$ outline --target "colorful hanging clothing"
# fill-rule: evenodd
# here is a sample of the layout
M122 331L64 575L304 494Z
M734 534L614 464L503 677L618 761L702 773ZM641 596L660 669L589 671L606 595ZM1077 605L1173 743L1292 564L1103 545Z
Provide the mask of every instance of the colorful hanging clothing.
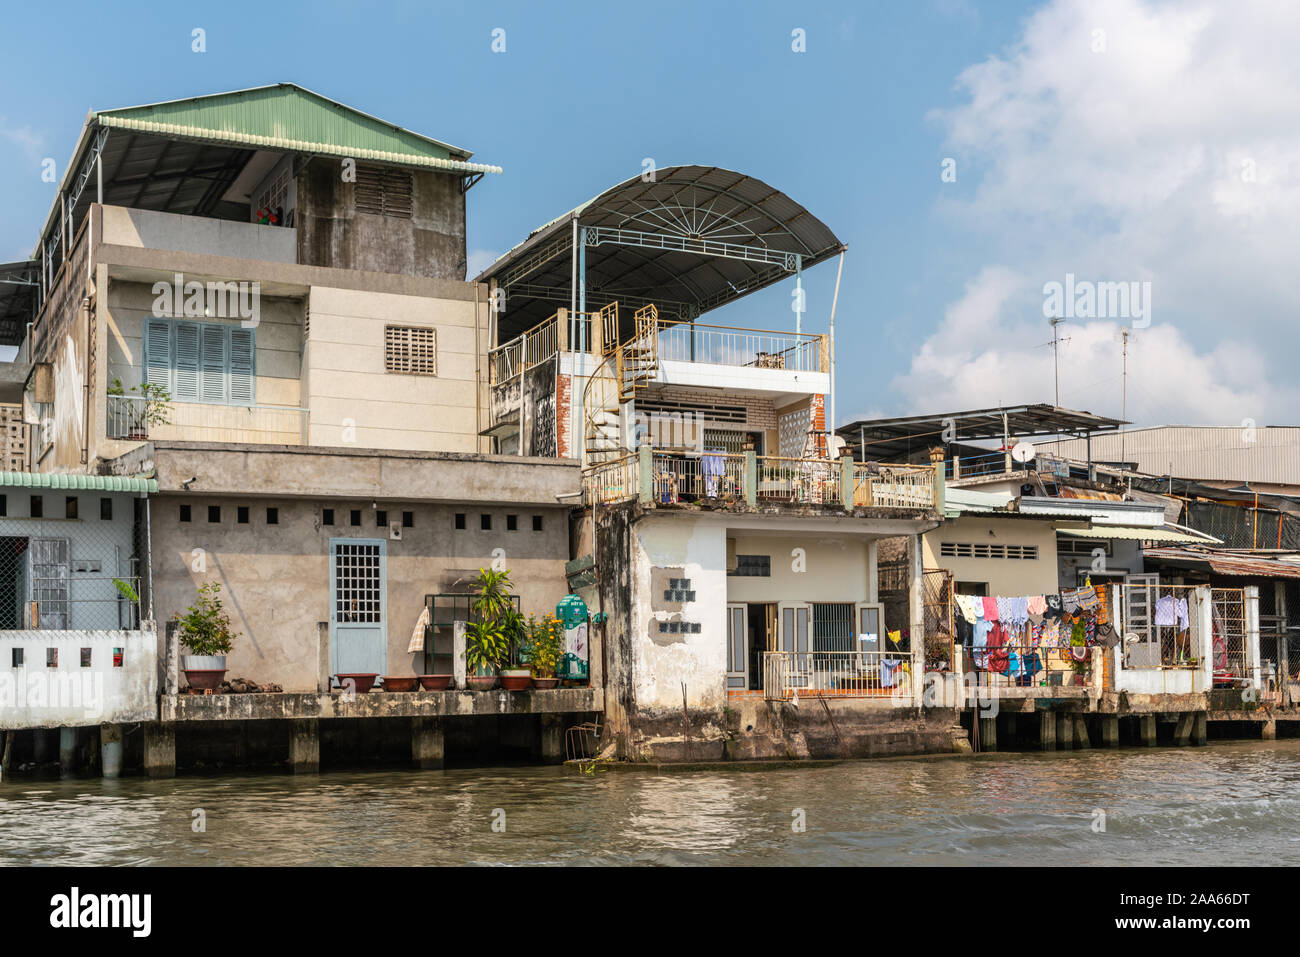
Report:
M1079 610L1078 594L1076 589L1068 589L1062 591L1060 595L1063 614L1070 616L1076 614Z
M1189 627L1189 616L1187 599L1183 598L1176 599L1172 596L1167 595L1157 599L1155 611L1155 625L1160 626L1171 627L1176 625L1179 629L1185 629Z
M1095 590L1092 586L1085 586L1077 591L1077 599L1080 609L1087 611L1093 611L1099 607L1100 603Z
M1047 607L1045 596L1039 595L1037 596L1030 596L1027 600L1027 610L1029 615L1036 615L1041 616L1046 613Z
M997 621L999 618L999 612L997 598L990 596L983 596L982 601L984 612L984 618L989 621Z

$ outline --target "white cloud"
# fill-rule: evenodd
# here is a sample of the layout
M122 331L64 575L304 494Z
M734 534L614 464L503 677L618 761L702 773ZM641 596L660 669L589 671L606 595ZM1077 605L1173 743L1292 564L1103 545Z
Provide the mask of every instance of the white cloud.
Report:
M962 297L949 306L939 327L920 347L908 371L891 385L909 408L942 411L1053 400L1055 389L1050 330L1040 317L1041 288L1005 267L987 267L967 286ZM1273 410L1294 407L1300 395L1294 386L1271 384L1259 374L1264 358L1251 346L1228 340L1200 352L1174 326L1156 323L1147 328L1131 328L1128 346L1128 413L1131 421L1235 425L1245 418L1271 422ZM1060 398L1062 406L1118 416L1122 409L1122 322L1081 320L1060 325Z
M1037 377L1020 389L1016 400L1051 398L1050 350L1027 351L1025 345L1051 339L1041 312L1041 286L1068 273L1093 281L1152 281L1155 325L1135 333L1130 379L1129 416L1148 423L1165 419L1220 421L1242 409L1262 421L1286 419L1289 387L1276 387L1300 356L1289 334L1295 311L1294 258L1300 243L1300 101L1300 5L1243 0L1230 4L1112 0L1055 0L1030 17L1012 48L965 70L956 81L962 104L936 113L962 176L977 182L940 206L954 228L975 237L988 263L942 323L954 334L966 326L1003 325L999 310L1015 295L1022 314L1037 320L1021 330L1021 342L989 341L982 361L1003 374L1027 367ZM941 329L925 346L900 384L933 408L936 390L959 393L975 405L988 405L1013 388L1014 378L987 379L982 391ZM1069 332L1081 375L1100 378L1114 326L1103 322L1077 325ZM1118 412L1118 343L1114 344L1113 365ZM1082 407L1111 405L1074 394ZM1181 364L1182 375L1164 371ZM1104 52L1093 51L1104 35Z

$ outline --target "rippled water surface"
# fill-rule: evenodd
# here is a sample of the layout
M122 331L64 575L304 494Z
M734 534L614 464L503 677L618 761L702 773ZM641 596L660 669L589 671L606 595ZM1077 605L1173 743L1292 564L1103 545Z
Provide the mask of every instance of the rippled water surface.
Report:
M610 863L615 864L1145 864L1300 864L1300 740L1216 745L1208 748L991 755L969 760L941 759L893 760L755 772L610 772L582 775L555 768L330 772L317 777L266 775L179 778L173 781L13 780L0 784L0 863L121 865ZM207 830L196 834L191 824L196 808L204 812ZM1096 810L1105 811L1105 833L1095 832ZM807 825L802 833L791 828L799 808Z

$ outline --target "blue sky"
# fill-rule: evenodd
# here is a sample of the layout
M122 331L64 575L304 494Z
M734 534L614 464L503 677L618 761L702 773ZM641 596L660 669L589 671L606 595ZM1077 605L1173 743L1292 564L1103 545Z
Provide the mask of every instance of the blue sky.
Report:
M469 193L469 246L473 265L521 240L530 229L641 169L642 160L727 166L757 176L805 204L849 244L838 314L838 417L931 411L1052 398L1042 285L1070 273L1098 280L1152 280L1158 305L1149 328L1134 329L1129 418L1141 421L1278 421L1293 400L1265 325L1252 340L1255 312L1285 313L1290 297L1271 247L1293 227L1272 218L1294 199L1295 144L1275 139L1278 123L1293 125L1293 18L1245 1L1223 25L1172 5L1126 0L973 3L960 0L920 0L914 3L396 4L148 4L26 5L7 12L0 55L0 260L27 255L55 190L39 178L42 157L66 163L88 109L119 107L289 80L396 123L474 151L478 160L504 167ZM1119 414L1118 322L1080 320L1062 354L1062 404ZM714 322L766 328L790 328L789 290L778 287L711 314ZM836 270L831 262L809 273L806 329L825 330ZM1212 91L1246 75L1275 93L1250 109L1217 99ZM1236 262L1191 238L1218 229L1253 246ZM1170 108L1171 92L1190 88L1216 101L1192 115ZM1242 193L1230 175L1247 161L1259 172ZM491 52L491 30L506 29L506 53ZM190 50L194 27L206 30L206 53ZM790 50L794 28L806 31L807 53ZM957 162L956 183L940 179L945 156ZM1200 399L1188 376L1215 377Z

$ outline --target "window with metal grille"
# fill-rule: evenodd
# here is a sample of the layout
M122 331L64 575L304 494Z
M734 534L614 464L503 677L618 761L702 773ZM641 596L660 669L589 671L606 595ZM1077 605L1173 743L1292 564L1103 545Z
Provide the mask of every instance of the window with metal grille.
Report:
M363 623L377 623L382 621L381 558L379 546L371 544L338 543L335 547L335 577L336 589L335 600L336 620L340 622Z
M1038 559L1038 545L1019 545L1009 544L942 542L940 553L942 557L989 559L1034 560Z
M393 373L433 376L437 374L436 351L436 331L429 327L385 326L385 350L386 372Z
M771 559L769 555L741 555L736 555L737 563L736 570L727 573L733 577L771 577Z
M356 170L355 197L355 209L359 212L398 218L411 219L413 199L413 179L411 171L393 168L359 165Z

